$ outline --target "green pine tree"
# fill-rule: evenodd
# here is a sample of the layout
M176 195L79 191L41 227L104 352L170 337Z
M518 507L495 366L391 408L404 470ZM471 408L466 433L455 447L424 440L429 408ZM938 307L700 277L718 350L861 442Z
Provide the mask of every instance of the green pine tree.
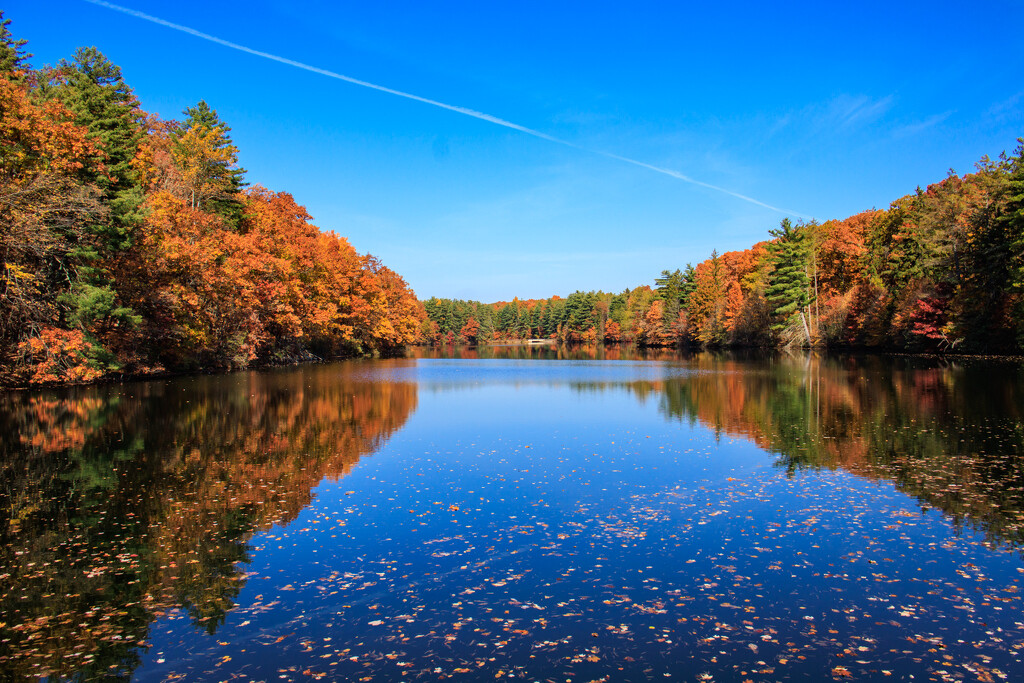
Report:
M568 331L582 334L595 324L593 313L595 303L597 298L594 292L585 293L578 290L569 295L565 303L567 314L566 327Z
M799 324L803 328L807 343L811 343L809 324L809 307L812 302L811 284L808 271L811 248L807 226L794 226L787 217L781 223L780 228L769 231L775 239L768 247L773 268L766 291L766 296L776 317L772 329L778 333Z
M214 148L225 152L226 160L216 162L210 172L216 184L224 189L209 199L202 208L208 212L222 216L231 227L237 228L241 221L244 206L237 196L247 184L243 181L246 170L237 166L237 150L229 134L231 129L203 99L193 107L186 108L183 112L187 117L176 132L171 135L176 146L180 144L185 133L192 129L201 128L207 131L218 130Z
M27 60L32 54L24 52L23 47L28 41L24 39L14 39L8 27L11 23L11 19L5 19L3 10L0 10L0 72L4 76L10 78L20 78L19 73L28 71L30 67Z
M680 301L680 307L685 310L689 309L691 297L696 288L696 271L692 263L688 263L682 273L679 295Z
M494 323L490 307L477 303L477 319L479 323L479 340L488 341L492 340L494 329Z
M678 268L673 272L663 270L660 277L654 279L658 295L664 302L664 310L663 319L670 321L675 321L681 307L683 291L685 285L684 274Z
M512 303L508 303L499 309L496 322L499 330L503 335L508 336L514 334L517 315L516 314L516 308Z
M1018 349L1024 350L1024 138L1019 138L1015 157L1009 158L1009 178L1007 192L1007 201L1003 214L998 220L1008 245L1010 260L1008 269L1010 274L1008 288L1015 302L1014 307Z
M62 61L40 87L42 97L56 97L73 113L75 123L87 129L89 137L101 151L101 156L90 160L78 173L84 182L96 185L102 192L102 201L109 210L109 218L104 225L95 226L101 248L109 254L117 253L131 245L134 230L141 221L142 189L136 183L131 163L145 134L142 113L135 95L124 80L120 69L94 47L77 49L72 62Z
M540 321L540 335L544 337L548 337L555 331L556 325L552 320L553 305L549 300L544 302L544 308L541 314Z
M76 124L86 129L88 137L100 152L94 157L86 160L76 175L79 182L96 190L102 209L85 228L90 237L80 243L73 254L77 261L76 278L68 292L60 297L65 311L65 324L83 329L95 347L93 361L108 368L117 368L117 363L112 353L103 348L108 339L123 340L123 330L139 325L141 318L122 304L116 288L103 264L132 246L135 231L142 222L143 193L131 164L144 135L143 116L132 90L125 82L120 69L94 47L78 49L71 62L62 60L57 67L44 70L36 94L42 99L58 98L71 113Z

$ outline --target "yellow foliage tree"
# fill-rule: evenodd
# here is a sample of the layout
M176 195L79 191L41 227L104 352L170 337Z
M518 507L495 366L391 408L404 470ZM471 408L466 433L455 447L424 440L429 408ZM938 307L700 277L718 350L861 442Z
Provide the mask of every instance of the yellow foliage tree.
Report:
M210 127L203 125L195 125L186 130L177 140L172 153L175 164L181 173L187 200L192 208L202 208L206 201L227 195L232 187L231 176L228 169L237 163L237 148L232 144L224 144L224 131L219 127Z

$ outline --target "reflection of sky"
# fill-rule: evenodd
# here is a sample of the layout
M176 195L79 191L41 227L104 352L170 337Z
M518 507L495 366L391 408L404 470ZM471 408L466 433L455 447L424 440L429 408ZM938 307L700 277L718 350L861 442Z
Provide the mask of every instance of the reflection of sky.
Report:
M680 365L632 363L398 361L354 366L355 372L391 381L418 381L418 409L379 451L363 458L347 477L318 485L313 503L291 523L254 537L250 576L226 625L213 637L199 636L186 620L163 620L154 627L141 680L158 680L170 672L189 672L202 681L232 669L267 679L303 680L302 671L321 672L333 679L393 680L406 671L424 676L470 668L466 680L493 680L499 670L532 680L557 677L590 680L608 674L639 680L654 676L688 680L707 670L725 679L740 671L774 669L768 680L826 679L838 662L866 679L926 677L938 648L965 663L979 660L1008 672L1021 661L1004 643L1022 641L1017 588L1024 565L1017 554L986 548L982 534L954 528L939 512L926 512L888 481L872 482L840 470L788 473L774 466L775 457L744 439L716 435L700 424L665 420L656 400L640 401L627 384L686 374ZM571 661L592 647L597 661ZM603 391L577 391L592 383Z
M695 371L681 364L633 361L549 360L460 360L418 359L411 365L404 361L380 371L374 371L373 376L390 381L416 381L422 389L435 390L478 387L484 384L541 385L588 384L621 384L640 381L658 381L692 375Z

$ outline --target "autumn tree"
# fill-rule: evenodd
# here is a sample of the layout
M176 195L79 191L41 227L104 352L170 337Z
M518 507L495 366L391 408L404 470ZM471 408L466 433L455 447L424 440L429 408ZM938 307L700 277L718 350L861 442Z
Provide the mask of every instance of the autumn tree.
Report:
M369 349L380 352L390 352L416 342L417 332L425 314L415 295L402 277L382 264L374 257L368 255L363 257L362 277L374 276L381 299L379 310L383 311L381 318L367 321L364 337Z
M665 316L666 304L664 300L656 297L642 317L637 334L637 342L646 346L658 346L671 343L672 336L670 328L672 319Z
M139 185L145 195L149 195L163 191L183 199L189 196L183 176L174 158L174 145L172 135L181 127L177 121L165 121L154 115L148 115L144 122L145 134L140 143L135 157L132 161L132 167Z
M460 336L467 342L473 344L477 342L480 332L480 326L478 322L474 317L470 317L460 331Z
M729 252L722 255L726 270L725 324L730 343L750 345L762 345L768 342L771 314L765 294L771 269L766 243L761 242L746 250Z
M697 266L694 272L694 289L689 298L688 316L691 333L701 344L710 346L721 345L727 341L726 315L727 289L726 272L724 263L717 250L713 250L711 257Z
M22 358L27 367L42 361L63 342L56 330L65 323L68 310L66 299L78 277L81 260L80 253L92 246L92 236L84 228L92 221L102 220L103 212L96 198L100 190L75 178L84 160L96 152L84 129L74 124L67 109L58 101L34 102L23 81L0 77L0 283L0 368L16 364L15 352L27 353L31 339L45 339L49 341ZM90 362L85 353L90 348L84 342L76 343L75 364L82 365ZM59 373L48 379L60 379Z
M238 166L238 151L229 134L231 129L203 99L196 106L185 109L186 120L171 133L173 157L182 174L187 194L185 198L196 208L201 208L223 217L230 226L237 226L242 217L242 202L237 197L245 185L244 178L245 170Z
M624 330L624 335L631 340L636 340L643 335L645 328L645 316L657 296L656 292L649 286L645 285L630 290L627 294L625 304L621 309L621 316L620 325Z
M173 152L173 158L181 173L187 195L187 201L192 208L206 208L207 201L226 193L228 186L226 180L218 172L222 166L233 163L235 157L233 147L218 147L221 132L219 128L209 129L204 126L192 126L177 139Z

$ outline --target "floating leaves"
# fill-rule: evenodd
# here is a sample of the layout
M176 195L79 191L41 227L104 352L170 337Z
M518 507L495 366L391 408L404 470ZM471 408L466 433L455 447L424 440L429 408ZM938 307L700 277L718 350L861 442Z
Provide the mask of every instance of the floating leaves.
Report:
M750 681L856 679L1007 680L1024 665L1024 564L1016 551L905 494L903 480L883 478L877 468L777 467L777 457L730 433L663 419L664 404L637 401L639 385L608 382L588 393L577 379L606 372L600 365L573 368L573 382L451 384L459 368L418 368L436 379L416 385L386 383L413 367L401 361L369 366L389 371L376 382L330 379L331 365L306 375L282 373L267 392L254 379L228 414L201 392L145 410L125 401L150 419L176 409L167 438L145 430L121 459L100 460L100 443L112 443L129 422L124 414L101 418L110 402L95 402L81 423L117 425L77 439L39 441L78 444L79 455L47 453L48 462L65 462L45 497L28 485L0 565L4 602L0 670L89 680L114 673L143 680L559 680L725 680ZM957 484L928 478L959 497L980 489L966 477ZM74 415L53 405L35 404L41 415ZM46 471L23 451L24 472ZM667 397L679 384L647 387ZM1016 499L1010 472L1006 508ZM399 430L415 406L423 413Z

